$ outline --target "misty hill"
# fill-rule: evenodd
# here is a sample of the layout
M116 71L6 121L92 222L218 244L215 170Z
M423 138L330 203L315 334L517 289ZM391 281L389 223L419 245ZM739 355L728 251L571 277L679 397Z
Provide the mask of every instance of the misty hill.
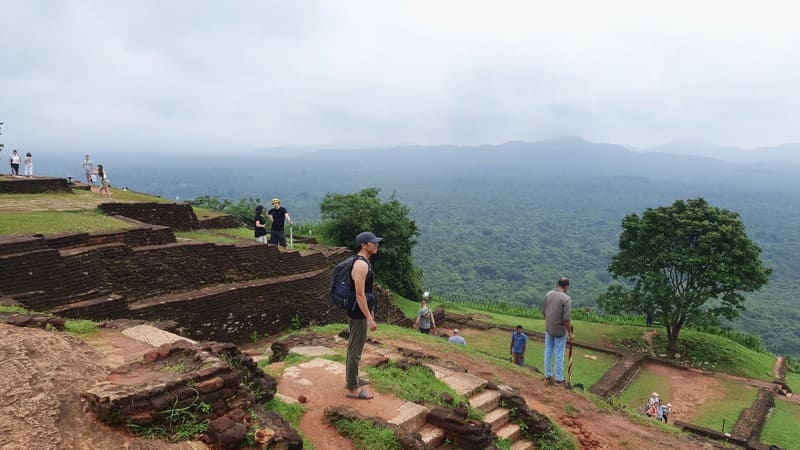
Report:
M787 165L797 166L795 170L800 166L800 143L789 143L778 146L752 149L744 149L736 147L721 147L708 142L698 141L676 141L643 150L644 152L702 156L729 162L749 164L757 166L778 168Z
M353 192L369 186L381 187L387 196L396 191L399 199L408 204L421 232L414 258L423 270L427 288L449 298L473 298L536 305L560 274L571 275L573 282L572 296L578 305L592 305L611 279L605 268L616 249L623 216L689 198L704 197L713 205L739 212L750 236L762 247L765 263L774 270L769 285L751 296L746 315L737 321L737 328L760 334L772 350L800 354L800 305L798 301L800 262L800 166L734 163L713 158L664 153L634 152L620 145L592 143L578 138L563 138L530 143L512 142L495 146L410 146L380 149L328 150L299 154L269 151L240 154L188 155L148 154L93 156L110 170L112 183L173 198L185 199L207 194L232 199L254 196L266 201L278 195L297 221L306 222L319 219L319 203L326 192ZM77 176L81 154L66 163L62 155L37 159L37 170L46 171L45 164L62 164Z

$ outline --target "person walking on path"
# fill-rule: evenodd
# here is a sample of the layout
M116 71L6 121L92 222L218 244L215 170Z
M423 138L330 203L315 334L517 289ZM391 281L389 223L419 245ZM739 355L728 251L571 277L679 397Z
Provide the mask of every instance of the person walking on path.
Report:
M287 246L284 229L286 220L292 225L293 222L286 209L281 206L279 198L272 198L272 208L268 212L268 218L272 223L270 233L269 244L278 245L285 247Z
M545 348L544 361L545 377L547 381L552 381L554 376L557 384L564 384L564 352L567 340L573 341L573 335L571 325L571 300L567 293L569 286L569 278L561 277L558 282L556 288L547 293L544 300L543 311L546 323L545 338ZM555 357L555 371L553 367L552 358Z
M432 328L434 331L434 335L437 333L435 319L431 310L427 305L428 297L429 293L425 292L421 301L421 306L413 327L419 330L420 333L429 334Z
M264 216L264 206L258 204L255 210L254 227L254 235L257 242L263 243L267 244L267 235L266 224L267 220Z
M512 333L510 351L513 363L519 366L524 366L524 360L527 343L527 335L521 330L523 329L521 325L517 325L516 331Z
M19 176L20 156L18 152L15 148L11 154L9 160L10 167L12 176Z
M92 186L93 182L94 165L90 158L90 154L86 154L83 162L82 167L84 171L86 183L88 186Z
M453 332L453 336L452 336L447 340L451 343L466 346L466 342L464 338L460 335L460 333L458 329L454 329Z
M375 332L377 326L374 316L375 304L375 297L373 293L373 270L369 259L378 253L378 244L383 240L367 230L356 236L356 246L358 250L351 273L356 297L357 307L347 309L349 329L348 343L346 361L346 388L348 392L346 397L355 399L368 400L373 398L372 394L362 387L369 382L358 377L359 365L368 329Z
M100 180L101 186L99 192L101 195L105 192L105 196L111 197L110 189L110 181L108 177L107 171L105 169L102 164L98 164L95 172Z
M33 169L32 154L28 151L24 160L24 169L25 173L24 173L26 177L31 178L33 175Z

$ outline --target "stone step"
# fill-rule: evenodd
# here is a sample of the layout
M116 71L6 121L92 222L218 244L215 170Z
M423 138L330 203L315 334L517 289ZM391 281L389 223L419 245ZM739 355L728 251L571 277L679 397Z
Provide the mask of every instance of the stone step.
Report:
M388 421L390 423L396 425L403 430L407 432L417 430L425 424L426 419L429 409L421 405L411 402L405 402L399 407L396 415Z
M457 373L452 370L443 367L432 363L426 362L421 363L426 367L430 368L434 373L435 377L440 380L453 375Z
M419 432L424 443L432 448L438 448L444 442L445 436L444 430L434 425L425 423L421 428L417 430Z
M534 450L534 446L533 442L525 440L518 440L514 442L510 445L510 450Z
M508 422L510 417L510 410L503 408L499 407L492 410L484 417L483 421L487 423L491 426L492 430L496 432L497 430Z
M477 390L481 389L487 385L488 381L468 373L454 373L451 375L441 378L441 381L449 386L460 395L467 397L472 396Z
M128 337L150 345L154 347L158 347L164 344L170 344L181 340L185 340L194 345L196 342L192 340L176 334L165 331L149 325L138 325L126 329L122 331L122 334Z
M512 442L518 440L521 434L521 430L519 426L513 423L507 423L499 429L496 433L498 439L508 439Z
M472 408L486 412L490 412L498 406L501 395L500 391L492 390L487 390L473 396L473 397L469 399L469 403Z

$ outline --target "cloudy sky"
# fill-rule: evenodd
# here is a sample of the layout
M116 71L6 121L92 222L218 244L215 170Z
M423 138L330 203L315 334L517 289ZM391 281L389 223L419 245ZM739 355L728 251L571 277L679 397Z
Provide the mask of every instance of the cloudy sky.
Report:
M0 122L5 122L0 142L29 149L102 148L106 150L167 149L176 151L252 149L277 146L304 147L415 144L494 144L512 140L536 140L567 135L642 147L674 140L706 140L722 145L754 147L800 141L800 29L797 25L800 9L791 2L749 1L478 1L301 1L62 1L0 0Z

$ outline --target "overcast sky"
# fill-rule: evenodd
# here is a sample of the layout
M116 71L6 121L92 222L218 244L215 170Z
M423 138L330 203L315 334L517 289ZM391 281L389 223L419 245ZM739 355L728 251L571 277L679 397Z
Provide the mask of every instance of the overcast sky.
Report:
M800 8L791 2L749 1L518 1L236 1L18 1L0 0L0 122L5 122L0 143L27 149L152 149L229 151L277 146L386 146L400 144L488 144L566 136L644 147L675 140L706 140L722 145L754 147L800 141Z

